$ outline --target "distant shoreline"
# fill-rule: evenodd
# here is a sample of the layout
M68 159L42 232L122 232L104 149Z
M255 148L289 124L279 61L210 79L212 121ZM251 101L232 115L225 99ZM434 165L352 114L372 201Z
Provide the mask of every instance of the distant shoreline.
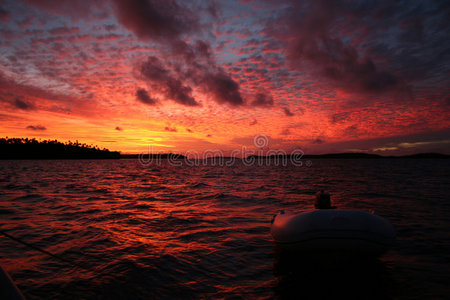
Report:
M310 155L303 155L300 159L449 159L450 155L448 155L437 153L422 153L410 155L398 156L391 156L371 155L363 153L336 153L332 154ZM139 159L140 154L120 154L118 155L113 154L111 155L104 155L100 154L96 155L56 155L52 156L35 154L29 156L25 155L1 155L0 160L81 160L88 159L86 160L94 159L98 160L105 159ZM146 154L143 159L160 159L164 160L168 159L177 160L191 160L184 155L154 154L150 155ZM273 159L288 158L291 156L289 155L277 156L273 155L269 156L250 156L245 159L253 158L258 159L267 159L271 160ZM219 156L215 157L208 157L203 160L222 159L235 159L240 160L243 158L234 157Z
M34 153L31 155L19 155L18 153L12 154L5 154L0 152L0 160L75 160L94 159L98 160L105 159L139 159L140 157L144 160L150 160L154 159L163 160L195 160L180 154L163 153L161 154L121 154L117 152L86 154L76 154L66 155L63 153L57 154L53 153L51 157L46 153ZM449 159L450 155L435 153L420 153L411 155L395 156L385 156L373 154L359 153L334 153L330 154L310 155L303 155L302 157L296 156L296 160L309 159ZM266 160L272 160L286 158L290 159L291 155L280 155L258 156L252 155L245 158L245 159ZM232 159L241 160L244 158L221 156L216 156L198 160L207 160L222 159L227 160Z
M302 159L383 159L412 158L416 159L425 158L441 158L446 159L450 158L450 155L443 154L439 153L421 153L409 155L395 156L384 156L375 154L359 153L331 153L329 154L309 155L305 154L300 158L297 154L295 158ZM179 154L163 153L165 154L144 154L143 157L145 159L168 159L169 157L172 159L188 159L185 155ZM252 155L245 158L247 159L252 158L259 159L257 158L264 159L289 158L292 156L290 155L276 155L262 156ZM121 154L121 159L138 159L141 154ZM215 158L230 159L234 157L220 156L215 157L209 157L206 159L213 159ZM236 157L234 159L242 159Z
M309 155L306 154L302 156L302 159L313 159L317 158L322 159L337 159L335 158L344 159L375 159L410 158L450 158L450 155L443 154L439 153L421 153L409 155L393 156L384 156L375 154L359 153L329 153L331 154ZM275 154L269 157L275 158ZM290 155L285 155L288 157Z
M96 146L78 143L79 141L62 143L56 140L49 140L39 141L35 139L21 138L0 138L0 160L20 160L24 159L39 160L76 159L137 159L141 158L143 161L154 159L189 160L226 159L241 159L237 157L231 157L221 156L192 159L181 154L173 153L141 154L122 154L117 151L111 151L105 148L101 149ZM288 155L284 154L278 154L265 156L251 155L242 159L268 160L285 158L297 160L304 159L395 159L412 158L416 159L427 158L434 158L445 159L450 158L450 155L438 153L421 153L409 155L395 156L384 156L376 154L360 153L332 153L328 154L313 155L307 154L301 156L297 154Z

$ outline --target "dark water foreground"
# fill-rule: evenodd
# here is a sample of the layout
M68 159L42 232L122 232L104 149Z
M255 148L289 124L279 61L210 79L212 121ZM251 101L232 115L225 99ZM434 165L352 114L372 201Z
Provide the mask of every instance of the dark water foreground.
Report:
M0 230L58 256L61 260L30 248L0 235L0 264L7 270L28 299L78 299L229 298L328 299L338 297L361 299L441 299L449 297L450 235L450 164L449 160L378 159L340 160L311 160L312 166L246 166L238 162L230 166L172 166L168 164L142 166L135 160L26 161L0 161ZM379 260L329 255L321 258L285 253L274 247L269 231L272 214L281 209L302 210L311 209L313 194L320 189L329 190L336 205L342 208L373 210L393 223L398 232L398 244Z

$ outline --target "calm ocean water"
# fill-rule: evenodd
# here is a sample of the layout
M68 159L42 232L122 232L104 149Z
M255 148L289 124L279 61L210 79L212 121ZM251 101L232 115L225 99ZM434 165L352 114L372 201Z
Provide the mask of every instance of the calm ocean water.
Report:
M173 166L164 161L160 164L144 165L135 160L0 161L0 229L26 242L33 244L66 260L56 259L0 235L0 264L7 270L28 299L111 299L268 298L327 299L339 297L362 299L449 299L450 241L450 160L378 159L311 160L312 166L245 166L239 160L231 166ZM269 232L271 216L282 208L299 211L312 209L314 194L321 189L329 190L335 205L341 208L373 210L393 223L398 233L397 245L377 261L332 261L325 259L319 263L313 263L307 258L287 256L276 249Z

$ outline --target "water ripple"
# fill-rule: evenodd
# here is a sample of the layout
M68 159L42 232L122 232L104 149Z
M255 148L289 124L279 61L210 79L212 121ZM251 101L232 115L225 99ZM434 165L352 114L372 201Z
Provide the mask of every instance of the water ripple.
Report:
M314 160L311 168L288 166L249 167L239 163L230 167L209 166L175 167L164 163L159 166L142 166L135 160L37 161L0 161L0 229L74 263L56 260L5 238L0 239L2 266L7 269L29 299L73 299L232 298L283 298L303 290L304 296L318 287L317 282L329 277L335 297L344 296L347 282L356 282L365 290L376 290L379 297L408 299L437 298L448 291L445 279L450 260L448 238L450 206L448 199L450 182L447 175L450 169L448 160L415 160L414 164L399 160L330 160ZM283 208L298 211L312 209L314 194L322 188L331 192L335 205L344 208L372 209L391 220L398 232L398 244L380 261L345 265L346 272L337 274L342 265L330 262L329 266L314 265L312 261L282 256L274 246L269 232L271 215ZM324 289L321 295L328 296Z

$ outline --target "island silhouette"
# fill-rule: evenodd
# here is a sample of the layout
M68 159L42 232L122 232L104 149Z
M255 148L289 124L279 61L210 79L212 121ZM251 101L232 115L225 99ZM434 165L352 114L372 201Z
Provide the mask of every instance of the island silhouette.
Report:
M111 151L105 148L101 149L96 146L89 145L84 143L74 142L69 141L65 143L60 142L56 140L40 140L25 138L0 138L0 158L3 159L115 159L120 158L120 152L115 151Z

